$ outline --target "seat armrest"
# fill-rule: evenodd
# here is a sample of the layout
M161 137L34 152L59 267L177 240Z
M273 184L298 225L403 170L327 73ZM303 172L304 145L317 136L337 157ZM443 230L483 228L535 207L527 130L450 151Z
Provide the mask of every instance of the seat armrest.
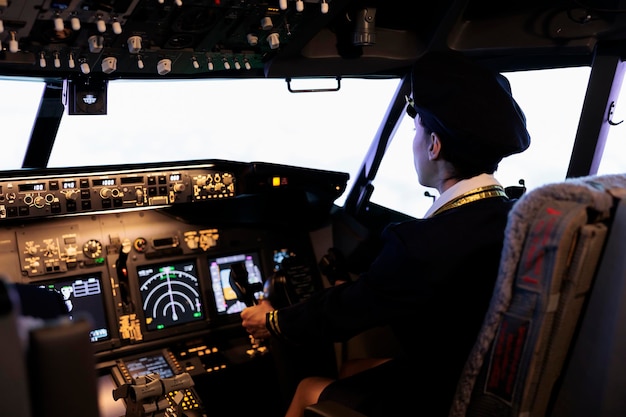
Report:
M337 402L328 400L324 400L305 408L304 413L304 417L368 417L363 414Z

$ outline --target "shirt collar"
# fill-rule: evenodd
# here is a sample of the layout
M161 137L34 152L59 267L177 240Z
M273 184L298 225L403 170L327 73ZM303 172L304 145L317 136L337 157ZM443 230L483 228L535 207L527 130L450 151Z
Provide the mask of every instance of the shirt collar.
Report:
M428 218L430 216L441 207L453 199L476 188L494 185L501 185L495 177L491 174L484 173L468 179L462 180L458 182L449 188L436 199L426 213L425 212L424 218Z

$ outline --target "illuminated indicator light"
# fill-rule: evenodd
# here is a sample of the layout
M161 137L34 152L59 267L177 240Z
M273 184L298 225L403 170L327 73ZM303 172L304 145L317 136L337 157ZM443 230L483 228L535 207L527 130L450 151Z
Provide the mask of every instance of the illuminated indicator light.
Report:
M93 261L97 264L104 264L105 260L103 257L98 257L100 258L97 258Z
M273 177L272 180L272 185L275 187L277 187L281 185L281 181L280 177Z
M157 325L157 329L160 329L158 330L163 329L164 329L164 325L160 324L161 325Z
M201 313L200 312L196 312L192 315L197 318L197 317L201 317Z

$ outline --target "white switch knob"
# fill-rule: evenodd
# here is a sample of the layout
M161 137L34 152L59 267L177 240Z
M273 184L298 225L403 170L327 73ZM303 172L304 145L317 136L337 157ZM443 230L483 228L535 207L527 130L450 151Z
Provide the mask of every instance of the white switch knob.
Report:
M101 33L104 33L106 30L106 24L103 19L98 19L96 23L97 30Z
M75 31L76 31L80 30L81 26L81 24L80 20L76 17L72 17L70 20L72 29Z
M57 16L54 20L54 25L55 31L60 32L62 32L64 29L64 23L62 18L58 17Z
M128 48L130 53L137 53L141 50L142 46L142 38L139 36L132 36L128 38L127 42Z
M115 71L116 70L117 60L115 57L107 57L103 59L101 64L102 70L104 73L109 74Z
M159 75L165 75L171 72L171 60L169 59L161 59L157 64L157 71Z
M258 36L255 35L250 33L250 34L247 35L247 41L250 46L256 46L258 43Z
M274 32L269 35L268 34L267 41L271 49L277 49L280 45L280 41L279 34Z
M271 30L273 27L273 23L271 18L266 16L267 17L262 18L261 21L261 28L264 30Z
M98 53L102 51L104 38L101 36L93 35L88 38L88 40L90 52L94 53Z
M122 32L122 28L120 22L116 20L112 24L112 29L115 34L121 34Z

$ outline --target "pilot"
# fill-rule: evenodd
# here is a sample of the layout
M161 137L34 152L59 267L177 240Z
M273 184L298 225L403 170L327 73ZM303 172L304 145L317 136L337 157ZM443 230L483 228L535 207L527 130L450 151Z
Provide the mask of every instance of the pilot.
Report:
M367 329L389 325L402 348L397 356L364 362L365 366L353 363L352 369L336 379L319 376L306 377L299 383L287 412L287 417L302 416L305 407L322 400L335 400L370 417L415 415L447 416L462 369L477 335L488 306L497 275L508 214L516 201L508 198L494 174L503 158L526 150L531 145L524 114L513 97L507 79L457 52L433 51L420 56L412 68L412 97L407 99L407 114L414 119L415 134L412 145L414 165L420 185L436 189L439 195L423 218L390 225L382 232L383 247L368 270L353 281L326 288L303 302L276 310L267 300L241 311L242 325L253 337L261 339L275 338L294 345L323 340L342 342Z

